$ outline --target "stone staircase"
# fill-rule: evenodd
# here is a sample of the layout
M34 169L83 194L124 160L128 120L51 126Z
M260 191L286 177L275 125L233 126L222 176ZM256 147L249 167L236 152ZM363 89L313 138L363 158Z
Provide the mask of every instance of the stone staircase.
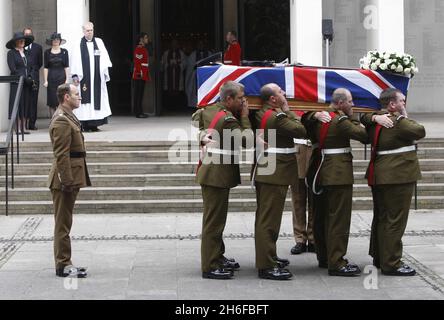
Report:
M178 153L170 152L173 142L131 142L125 143L93 142L87 144L88 155L87 161L93 187L84 189L80 192L76 206L76 213L89 214L116 214L145 213L150 214L173 213L202 213L201 187L194 182L197 153L197 147L180 147L180 153L184 158L177 159ZM47 178L52 161L52 151L49 143L23 143L21 147L21 163L15 166L15 189L9 189L9 214L52 214L51 194L46 186ZM444 139L426 139L420 142L418 153L423 174L423 180L418 183L418 209L435 209L444 208ZM356 142L353 146L355 178L353 205L354 210L372 210L371 193L363 177L369 161L364 159L364 147ZM244 163L241 167L243 184L231 191L230 212L254 212L256 208L255 194L249 184L250 165ZM0 158L0 215L5 214L4 158ZM291 210L291 202L288 196L285 210Z

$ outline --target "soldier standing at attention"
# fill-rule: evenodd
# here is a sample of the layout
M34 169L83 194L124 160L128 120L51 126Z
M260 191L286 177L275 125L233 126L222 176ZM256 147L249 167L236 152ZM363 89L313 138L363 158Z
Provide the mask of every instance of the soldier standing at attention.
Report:
M310 184L314 195L314 231L316 251L320 268L328 268L328 274L332 276L352 276L359 275L361 271L357 265L349 263L344 257L347 253L352 207L353 166L350 139L367 142L367 134L365 129L359 122L350 119L353 114L353 101L351 93L346 89L340 88L334 91L331 104L328 110L332 119L330 123L322 123L315 120L313 112L303 116L302 120L307 129L312 142L317 144L316 149L314 147L309 176L311 180Z
M288 260L277 258L276 241L278 240L284 206L289 185L298 184L298 166L296 156L296 150L293 138L305 138L306 130L300 121L296 119L295 114L291 112L283 90L277 85L273 83L264 86L261 90L262 109L256 113L256 123L265 141L264 156L259 158L252 177L256 187L257 208L255 226L256 266L258 270L258 276L263 279L280 280L290 279L292 276L291 272L284 268L289 264ZM276 168L271 172L267 172L266 168ZM275 133L275 139L269 137Z
M254 140L248 116L249 112L243 85L228 80L220 89L220 98L221 102L199 110L192 116L194 123L200 130L199 141L206 151L198 169L197 180L201 187L204 206L201 251L201 265L203 278L214 279L229 279L233 277L233 270L241 268L234 259L229 259L224 256L225 246L222 238L227 216L230 189L241 183L239 164L239 152L231 142L232 137L238 141L242 140L242 133L250 134L252 142Z
M409 211L416 181L421 179L421 173L417 156L415 141L424 138L426 133L424 127L413 120L409 119L406 109L405 95L397 89L389 88L382 92L380 99L381 107L387 110L380 113L366 114L361 120L368 130L372 145L372 156L366 176L369 184L372 188L374 207L374 214L371 232L370 250L369 254L373 257L373 264L382 270L382 274L396 276L412 276L416 274L415 270L402 261L402 239L407 223ZM384 123L382 126L374 122Z
M79 121L73 113L73 110L79 107L81 100L79 92L76 86L71 84L63 84L57 88L57 97L60 104L53 117L50 125L49 132L54 154L54 161L49 175L48 186L51 190L54 206L55 219L54 236L54 250L56 275L60 277L74 277L83 278L87 276L86 268L73 266L71 260L71 249L70 232L72 225L72 218L74 205L80 188L91 186L85 159L86 155L83 136L81 130L81 125Z

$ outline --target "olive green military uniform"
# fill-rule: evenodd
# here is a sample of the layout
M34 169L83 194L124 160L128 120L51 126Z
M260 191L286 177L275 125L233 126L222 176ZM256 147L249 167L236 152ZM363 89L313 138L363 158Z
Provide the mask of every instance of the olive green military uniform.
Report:
M230 188L235 187L241 183L239 164L239 158L236 156L229 156L211 152L209 148L202 160L203 163L198 172L197 177L197 181L201 186L204 206L203 219L201 253L201 262L202 272L209 272L212 270L220 268L222 259L225 252L225 246L222 237L226 222L227 217ZM218 149L223 149L224 144L223 137L223 130L229 130L238 141L242 139L240 136L241 132L252 127L248 117L243 117L239 120L221 104L216 104L199 110L192 116L193 120L199 127L201 133L199 141L204 134L219 111L225 110L226 115L219 120L214 129L215 134L211 137L219 142ZM224 151L234 152L234 144L230 149Z
M323 264L327 263L330 270L337 270L345 266L347 262L344 258L347 251L351 219L352 203L352 188L354 181L353 172L352 153L326 155L318 176L317 191L323 190L320 195L314 195L314 233L317 257L319 262ZM365 128L357 121L352 120L341 111L336 110L331 107L326 111L333 112L337 115L331 122L325 142L324 149L335 149L350 148L350 139L367 142L367 134ZM314 119L314 113L310 113L302 118L313 144L318 142L322 124ZM319 152L313 149L313 154L308 175L311 183L319 161Z
M375 183L372 188L374 207L374 216L372 224L370 248L370 254L376 263L381 265L382 270L389 271L398 269L402 264L402 238L407 224L409 211L416 181L422 178L416 151L405 152L382 155L376 155L374 170ZM423 126L410 119L404 117L397 113L391 113L390 118L394 123L394 128L381 128L376 152L393 150L414 145L415 141L425 137L425 130ZM371 120L373 114L367 114L361 120L369 132L369 136L373 141L376 125Z
M311 142L310 145L296 144L298 150L296 156L298 164L298 173L299 179L297 185L291 185L291 193L293 208L293 230L296 243L314 243L313 224L313 210L312 201L308 199L309 193L307 188L305 179L307 174L308 166L312 153ZM308 204L308 218L307 215L307 202Z
M69 108L63 106L59 106L55 113L50 125L49 132L53 148L54 158L48 181L48 186L51 190L54 206L55 219L54 236L54 253L56 270L72 264L71 259L71 251L70 232L72 224L72 218L74 205L80 188L86 187L91 185L86 165L84 140L81 130L81 126L79 121ZM66 192L62 191L62 186L73 187L73 192Z
M279 153L275 154L265 152L263 160L259 159L256 169L255 180L257 204L255 227L256 265L257 269L268 269L276 267L275 257L277 257L276 249L285 201L289 185L297 184L298 180L298 167L297 160L294 153L284 154ZM264 133L264 140L269 144L268 148L290 149L294 147L294 138L302 138L306 136L306 130L299 120L297 120L293 112L283 112L277 108L267 120L266 129ZM264 114L272 107L264 104L263 108L256 113L256 121L257 127L260 127ZM271 130L276 130L276 145L274 145L270 136ZM270 172L271 168L275 169Z

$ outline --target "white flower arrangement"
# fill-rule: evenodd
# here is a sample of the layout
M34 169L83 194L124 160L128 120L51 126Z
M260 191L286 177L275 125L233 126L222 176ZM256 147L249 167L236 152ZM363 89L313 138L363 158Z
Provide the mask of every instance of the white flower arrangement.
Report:
M366 56L360 59L360 65L361 69L377 71L383 71L390 72L407 76L412 76L418 73L419 71L414 57L408 54L402 54L385 52L373 51L369 51Z

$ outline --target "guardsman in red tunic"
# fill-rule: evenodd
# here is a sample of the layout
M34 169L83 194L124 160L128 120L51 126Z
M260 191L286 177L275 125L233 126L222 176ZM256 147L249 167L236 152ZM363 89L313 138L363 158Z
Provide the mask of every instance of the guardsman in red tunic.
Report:
M134 67L133 74L132 78L134 82L134 112L137 118L146 118L149 116L145 114L143 112L142 102L144 93L145 83L150 80L149 69L149 56L148 51L146 47L149 41L149 36L145 33L141 33L139 37L139 41L137 46L134 51L133 61Z
M237 35L235 31L229 31L227 34L226 39L229 45L224 55L224 64L229 65L235 65L240 66L241 64L241 48L239 43L237 40Z

